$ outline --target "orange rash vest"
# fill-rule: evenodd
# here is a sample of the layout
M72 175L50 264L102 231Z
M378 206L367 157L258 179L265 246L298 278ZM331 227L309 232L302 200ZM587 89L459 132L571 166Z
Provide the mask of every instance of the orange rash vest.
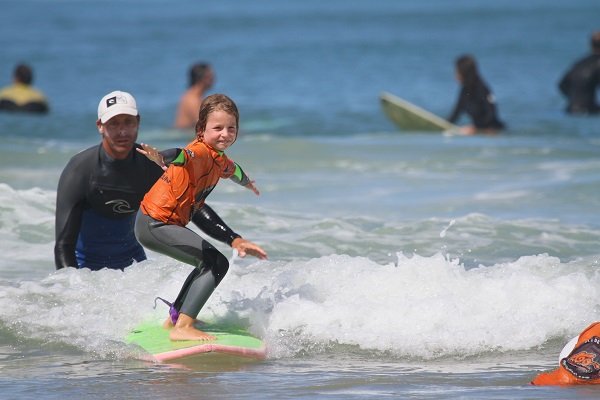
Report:
M203 205L206 198L217 184L220 178L231 178L239 167L223 153L215 150L199 140L194 140L183 149L185 159L182 164L172 163L168 169L156 182L141 202L140 208L143 213L154 219L165 223L183 226L187 225L191 218L194 209ZM239 183L243 185L249 181L240 168L241 174L245 177Z
M538 374L531 383L534 385L570 385L593 384L600 384L600 322L595 322L589 326L581 333L573 350L569 355L561 360L558 368L552 371Z

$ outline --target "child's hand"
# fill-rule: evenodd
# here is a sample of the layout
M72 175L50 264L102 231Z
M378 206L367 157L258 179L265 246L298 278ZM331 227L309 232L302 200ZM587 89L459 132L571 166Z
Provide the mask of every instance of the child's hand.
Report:
M257 188L254 184L255 181L250 181L245 187L253 191L256 195L260 195L260 193Z
M142 149L136 148L139 153L145 155L149 159L159 165L165 172L168 168L164 162L163 156L159 152L156 148L144 143L140 143Z
M231 247L237 250L240 257L244 257L249 254L256 257L260 259L267 259L267 253L259 246L254 243L240 237L238 237L231 242Z

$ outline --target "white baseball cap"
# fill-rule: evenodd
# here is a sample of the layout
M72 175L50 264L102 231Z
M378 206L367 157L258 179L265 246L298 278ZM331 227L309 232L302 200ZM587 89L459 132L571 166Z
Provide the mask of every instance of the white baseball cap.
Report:
M102 123L106 123L110 119L116 115L125 114L137 116L138 112L136 102L133 96L127 92L119 91L113 91L102 98L99 103L98 108L98 118Z

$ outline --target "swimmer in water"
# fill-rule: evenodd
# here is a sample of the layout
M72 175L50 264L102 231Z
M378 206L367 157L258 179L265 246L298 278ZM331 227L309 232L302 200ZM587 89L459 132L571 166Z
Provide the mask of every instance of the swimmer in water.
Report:
M0 90L0 110L11 112L17 112L43 114L49 112L49 106L46 96L39 90L32 86L33 80L33 72L30 66L23 64L16 65L13 75L13 84Z

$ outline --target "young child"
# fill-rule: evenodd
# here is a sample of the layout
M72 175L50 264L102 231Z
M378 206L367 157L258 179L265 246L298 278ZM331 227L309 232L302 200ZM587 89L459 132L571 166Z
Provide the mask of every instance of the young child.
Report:
M215 338L194 326L195 319L210 296L227 272L229 265L227 258L208 242L186 227L192 216L203 205L205 200L221 178L229 178L259 195L257 188L240 167L225 155L224 151L234 143L238 134L239 114L236 104L224 94L215 94L208 97L202 102L196 127L196 138L183 149L178 149L179 153L167 168L158 152L150 146L142 144L143 149L139 151L158 164L166 171L145 196L141 203L136 219L135 234L139 242L148 249L164 254L195 267L186 280L170 310L170 318L164 325L173 327L170 333L171 340L211 340ZM205 231L211 236L229 244L243 257L248 254L266 260L267 254L261 247L243 238L220 224L213 224L213 229Z

